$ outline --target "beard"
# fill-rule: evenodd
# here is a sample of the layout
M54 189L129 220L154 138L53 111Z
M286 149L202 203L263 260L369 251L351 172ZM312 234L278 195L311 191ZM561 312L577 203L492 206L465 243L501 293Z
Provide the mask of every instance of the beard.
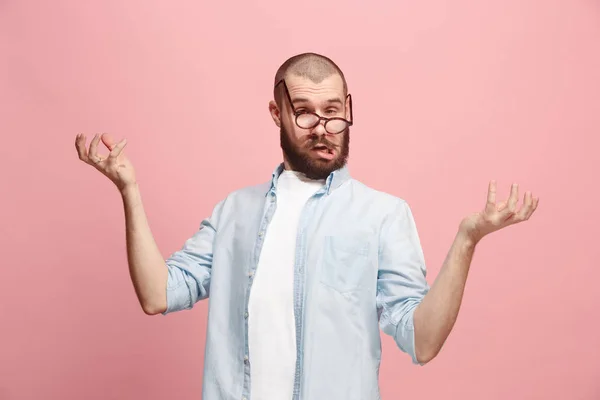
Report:
M324 135L314 135L301 146L294 144L289 134L282 125L280 131L280 143L285 158L293 170L302 173L309 179L322 180L327 178L332 172L345 166L348 158L349 152L350 131L349 128L338 135L343 135L340 146L335 144L326 139ZM336 157L331 160L327 160L313 157L311 154L312 149L319 145L323 145L330 149L335 149L337 153Z

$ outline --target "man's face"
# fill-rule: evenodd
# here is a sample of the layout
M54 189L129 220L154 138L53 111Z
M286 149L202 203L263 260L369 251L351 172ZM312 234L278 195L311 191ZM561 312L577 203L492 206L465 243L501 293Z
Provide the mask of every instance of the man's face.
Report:
M282 85L281 109L278 114L280 125L280 139L285 161L286 167L302 173L312 179L325 179L333 171L342 167L346 164L349 152L349 128L338 134L330 134L325 130L323 121L315 127L310 129L301 128L296 124L294 115ZM349 120L349 110L345 100L342 78L337 74L329 77L317 84L308 79L291 75L287 77L285 81L292 101L296 111L310 111L324 117L341 117Z

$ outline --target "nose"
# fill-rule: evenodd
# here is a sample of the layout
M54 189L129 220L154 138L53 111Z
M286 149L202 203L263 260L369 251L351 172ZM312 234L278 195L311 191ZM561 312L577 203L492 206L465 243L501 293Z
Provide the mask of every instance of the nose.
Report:
M320 136L328 134L324 127L325 121L321 120L317 126L316 126L312 129L312 133Z

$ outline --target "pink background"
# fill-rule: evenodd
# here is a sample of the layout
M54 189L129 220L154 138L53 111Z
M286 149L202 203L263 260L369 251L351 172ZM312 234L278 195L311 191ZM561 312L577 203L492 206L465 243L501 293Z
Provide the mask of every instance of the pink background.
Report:
M355 108L350 165L355 177L374 187L407 199L415 213L428 265L430 283L435 279L461 217L483 206L489 179L498 179L501 198L514 180L542 199L533 220L491 235L478 247L457 325L438 358L424 368L415 367L385 336L381 383L383 399L600 399L599 249L598 158L600 127L600 4L596 1L370 1L253 1L247 2L147 1L5 1L0 2L1 243L0 312L0 399L200 399L207 304L168 317L144 315L136 301L126 266L122 203L112 183L76 158L74 135L105 131L128 139L127 153L134 162L154 235L165 256L178 249L220 199L233 189L267 180L281 157L277 131L268 113L273 76L280 63L297 52L318 51L333 57L347 74Z

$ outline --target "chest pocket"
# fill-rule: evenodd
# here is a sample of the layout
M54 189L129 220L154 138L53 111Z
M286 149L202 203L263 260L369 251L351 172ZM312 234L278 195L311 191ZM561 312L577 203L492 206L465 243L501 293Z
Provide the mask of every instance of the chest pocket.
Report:
M320 282L342 293L352 292L356 290L363 284L370 261L370 244L367 235L337 235L335 236L325 236L324 240L323 255L320 273Z

